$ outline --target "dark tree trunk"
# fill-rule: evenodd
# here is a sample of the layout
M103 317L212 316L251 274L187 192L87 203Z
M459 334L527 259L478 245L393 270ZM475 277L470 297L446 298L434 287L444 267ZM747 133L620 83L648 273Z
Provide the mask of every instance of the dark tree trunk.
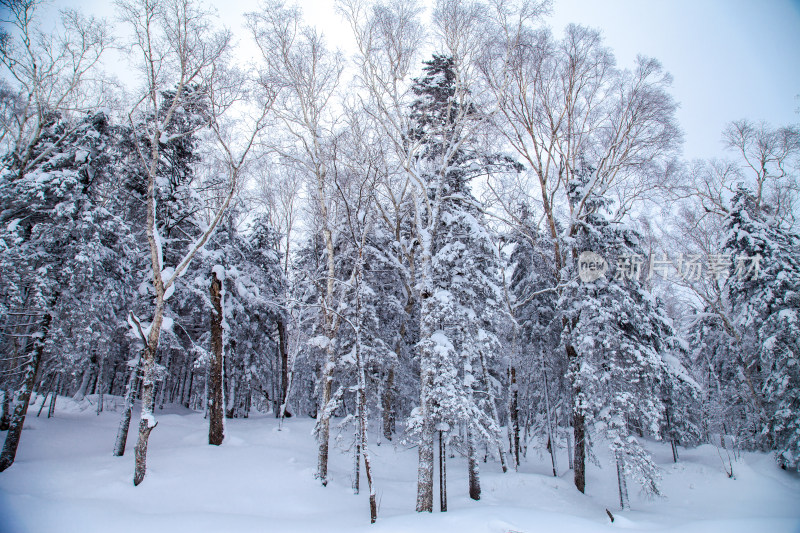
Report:
M2 405L2 413L0 416L0 431L6 431L9 429L10 421L11 399L12 394L10 389L4 389L4 397Z
M669 402L667 402L665 412L667 431L670 436L670 440L672 451L673 456L673 460L676 464L678 461L678 457L677 442L675 438L671 422L670 411L671 411Z
M616 452L616 462L618 481L618 489L620 505L621 510L625 510L630 507L625 474L624 456L620 452Z
M105 362L105 357L102 357L99 362L97 378L95 385L95 392L97 399L98 403L96 413L99 416L104 407L104 396L103 389L104 385L103 381L103 377Z
M51 391L46 391L42 400L42 402L39 409L37 413L37 418L40 416L43 410L46 403L47 403L47 399Z
M479 464L476 455L477 452L474 443L474 437L471 430L468 426L466 437L467 442L468 468L469 494L470 498L474 500L480 500L481 491L479 479Z
M113 452L113 456L124 456L132 413L133 406L136 390L136 382L138 375L140 361L138 359L136 364L131 367L128 380L126 386L122 416L119 425Z
M216 272L212 272L212 278L210 288L210 295L213 308L211 318L211 352L212 358L210 367L208 404L209 422L209 445L220 445L224 438L224 413L223 392L224 379L223 354L223 311L221 298L222 294L222 287L221 280L217 277Z
M585 416L583 408L580 404L581 400L581 390L579 386L573 385L573 413L574 451L573 465L574 471L574 482L577 489L584 494L585 491L585 467L586 451ZM573 345L569 344L566 347L567 359L570 365L578 365L578 354Z
M512 454L515 470L520 465L520 430L519 417L518 390L515 367L510 367L510 405L509 412L512 434Z
M191 408L192 391L194 372L191 368L187 370L188 374L188 383L185 388L183 400L183 405L187 408Z
M286 404L288 400L289 382L289 368L288 361L289 357L288 350L288 335L285 320L281 317L278 321L278 331L279 341L278 346L280 361L280 394L278 400L280 403L279 408L275 414L279 417L289 417L292 415L288 411Z
M60 392L61 388L61 377L59 373L56 382L56 384L51 397L47 417L51 419L54 415L57 397Z
M34 386L52 317L49 313L44 315L38 337L34 341L29 360L25 365L21 389L16 394L14 410L9 422L9 428L0 458L0 473L12 465L15 459L31 395Z
M447 498L446 475L446 443L442 431L439 431L439 455L440 493L440 512L447 512Z
M393 407L394 367L391 367L388 372L383 397L383 434L387 441L391 441L394 430L395 422L395 417Z
M577 489L581 492L585 492L585 459L586 455L585 424L585 416L580 408L576 408L574 415L574 458L573 462L574 470L574 482Z

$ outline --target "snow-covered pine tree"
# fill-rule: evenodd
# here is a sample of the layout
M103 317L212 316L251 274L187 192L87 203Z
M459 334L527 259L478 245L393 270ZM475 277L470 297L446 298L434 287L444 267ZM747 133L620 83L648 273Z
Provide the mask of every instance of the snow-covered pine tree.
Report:
M125 225L105 207L99 192L113 173L116 129L111 126L106 115L100 113L87 116L76 124L53 115L30 153L38 163L21 172L9 158L0 177L0 210L2 253L0 258L3 304L4 342L10 342L8 353L19 354L5 369L16 384L17 389L11 426L0 462L4 470L13 462L29 398L38 375L42 353L55 351L51 367L43 370L45 377L69 369L82 373L90 362L89 357L96 349L116 355L109 345L98 346L100 336L107 343L120 326L119 307L129 302L132 241L128 239ZM86 328L73 328L77 312L87 321ZM53 344L50 334L58 334L58 344ZM102 384L102 365L97 372Z
M558 303L571 327L561 341L575 347L576 355L570 362L568 375L573 388L575 412L585 421L588 437L592 434L606 440L617 467L621 507L628 507L626 479L629 475L649 493L658 494L660 474L650 456L633 434L634 428L643 434L659 438L665 410L660 390L684 371L675 357L668 360L673 367L670 371L664 356L675 350L678 341L659 301L643 286L634 266L637 257L643 256L638 233L607 221L605 217L606 199L590 194L584 198L583 190L591 175L591 168L571 182L570 198L585 201L585 216L579 221L575 248L577 252L589 251L600 254L610 267L606 275L594 281L583 282L574 274ZM577 274L578 265L572 264L573 272Z
M419 343L421 383L420 408L413 412L409 422L412 432L420 437L420 476L418 502L418 510L430 510L428 493L432 493L433 465L433 430L443 431L445 438L459 443L469 462L469 494L472 499L480 499L477 451L480 442L497 451L504 460L497 415L498 382L495 375L500 344L498 335L504 315L499 255L485 221L480 203L471 193L469 183L473 178L514 166L512 162L482 150L465 121L480 121L478 111L458 84L455 60L451 57L436 55L424 63L424 75L416 80L412 90L418 97L411 107L412 128L408 135L411 141L423 143L418 158L422 177L427 184L428 201L436 206L428 215L434 218L430 232L430 278L423 289L423 334Z
M800 259L800 237L781 227L771 216L769 206L763 205L759 208L754 194L741 187L735 194L726 222L727 234L722 254L730 260L731 273L725 286L732 307L734 324L742 347L739 373L741 386L747 389L757 425L756 441L775 451L780 466L797 470L800 466L800 350Z
M510 418L509 435L514 462L518 466L530 430L547 438L554 477L558 471L556 455L558 425L555 406L568 403L568 389L563 376L567 374L565 353L559 347L561 318L557 310L556 278L553 271L553 247L547 234L537 227L530 207L522 204L517 215L518 226L508 239L514 247L509 259L512 269L509 281L510 302L516 324L510 342L512 349L509 371L510 376L508 413Z

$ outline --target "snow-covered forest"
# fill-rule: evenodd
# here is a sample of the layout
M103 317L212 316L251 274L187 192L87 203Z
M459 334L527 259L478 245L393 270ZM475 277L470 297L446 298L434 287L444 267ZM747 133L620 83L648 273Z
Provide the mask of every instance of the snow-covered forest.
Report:
M271 0L252 6L236 32L224 26L213 9L198 0L117 0L113 22L66 8L50 21L40 0L0 0L0 383L1 405L0 514L15 531L131 531L141 518L152 531L290 531L350 531L375 522L386 531L514 531L676 526L675 515L729 531L768 527L752 517L774 517L770 532L797 527L800 487L800 126L733 117L721 133L726 157L687 161L669 75L656 58L640 56L632 66L619 65L599 30L577 24L556 32L548 26L549 0L336 1L337 14L353 45L346 53L306 20L300 7ZM108 55L125 62L131 85L108 71ZM60 494L72 490L85 495L68 505ZM126 511L100 510L109 497ZM427 515L447 510L452 522ZM699 486L694 507L685 493Z

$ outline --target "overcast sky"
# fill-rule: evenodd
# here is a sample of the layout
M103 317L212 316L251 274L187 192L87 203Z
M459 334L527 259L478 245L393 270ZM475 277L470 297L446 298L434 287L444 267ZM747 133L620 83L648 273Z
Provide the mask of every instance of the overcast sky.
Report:
M554 13L546 20L558 34L567 23L574 22L600 28L622 67L632 67L637 53L658 58L674 79L673 94L680 103L678 117L685 133L684 155L688 158L724 156L719 135L727 122L741 118L766 121L774 125L799 123L800 64L800 0L554 0ZM348 28L335 12L333 0L298 0L307 21L320 27L332 43L343 44L349 39ZM241 13L257 9L257 2L248 0L213 0L224 22L244 40ZM54 7L65 5L81 7L106 16L111 14L110 2L103 0L54 0Z
M800 122L798 95L800 91L800 0L556 0L551 25L559 29L571 21L601 28L608 44L614 51L620 66L631 66L639 53L657 58L673 76L673 93L681 106L677 116L685 132L684 154L689 158L721 155L720 133L727 122L741 118L766 121L778 126Z

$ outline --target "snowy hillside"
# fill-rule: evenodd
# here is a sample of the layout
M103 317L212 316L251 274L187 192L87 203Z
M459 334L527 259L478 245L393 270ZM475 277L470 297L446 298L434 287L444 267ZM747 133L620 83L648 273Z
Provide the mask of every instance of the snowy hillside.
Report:
M643 500L631 486L632 511L618 512L616 479L608 459L600 456L601 469L589 462L586 496L575 490L563 450L560 455L562 478L548 477L549 457L531 448L519 471L502 474L497 463L481 463L482 501L471 501L467 495L466 462L461 456L450 460L448 470L449 512L413 513L417 471L417 450L385 442L372 448L379 508L378 523L370 525L366 491L352 495L352 454L344 449L351 439L349 432L332 453L329 485L323 489L314 478L316 445L312 435L313 419L289 418L280 431L273 416L226 420L227 438L221 447L207 445L208 423L198 411L165 409L150 442L147 479L136 489L131 480L135 434L131 433L125 457L111 457L119 414L109 410L97 416L90 403L61 398L54 418L35 417L36 403L30 410L16 463L0 477L0 531L4 533L183 532L424 532L493 533L554 531L563 532L609 531L615 528L637 531L797 532L800 525L800 477L780 470L768 454L745 453L733 465L736 480L727 478L716 448L707 444L691 450L680 448L680 462L673 465L670 447L649 441L648 448L663 471L663 498ZM612 525L605 512L606 507L616 516Z

